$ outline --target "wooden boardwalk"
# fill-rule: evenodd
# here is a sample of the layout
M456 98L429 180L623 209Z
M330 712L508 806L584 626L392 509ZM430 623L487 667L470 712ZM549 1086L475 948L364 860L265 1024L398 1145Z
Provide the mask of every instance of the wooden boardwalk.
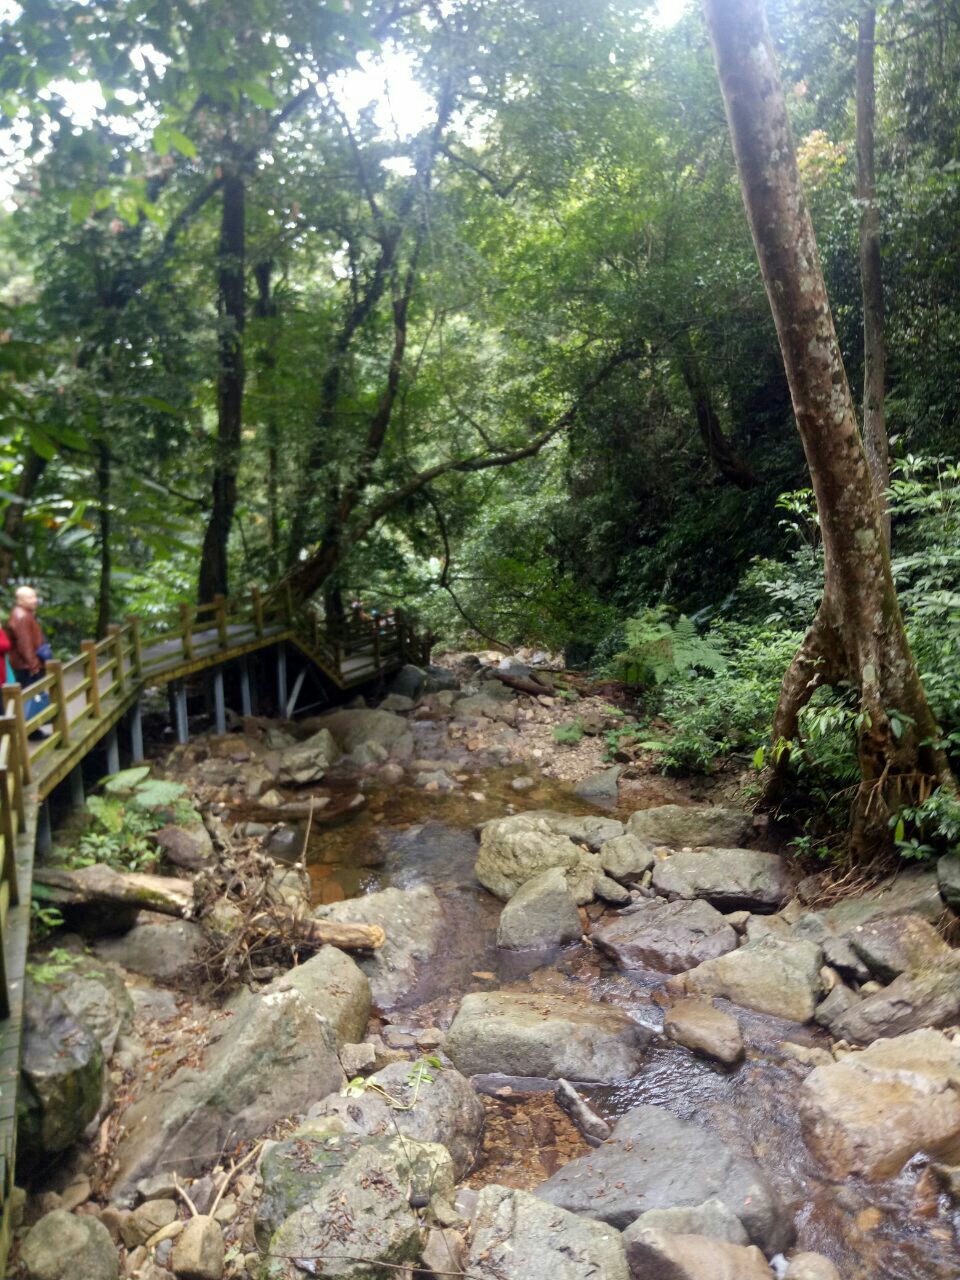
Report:
M333 630L308 611L294 609L288 597L255 592L238 600L220 597L203 606L182 605L175 616L144 622L134 616L111 628L107 639L83 642L79 656L48 663L43 678L24 690L18 685L4 685L0 733L0 1274L4 1274L11 1229L8 1210L14 1177L17 1091L21 1059L24 973L29 930L33 867L42 802L69 776L77 777L84 757L106 738L108 759L117 767L116 727L125 717L129 725L133 760L142 759L139 706L145 690L170 685L178 740L187 739L185 679L208 669L213 675L215 722L222 732L224 717L223 667L231 663L239 664L242 711L251 711L250 671L245 660L252 654L275 646L278 654L278 703L286 706L286 652L292 647L340 691L379 681L408 662L426 663L430 652L403 617L369 620L356 615ZM39 693L49 694L49 707L28 718L25 707Z

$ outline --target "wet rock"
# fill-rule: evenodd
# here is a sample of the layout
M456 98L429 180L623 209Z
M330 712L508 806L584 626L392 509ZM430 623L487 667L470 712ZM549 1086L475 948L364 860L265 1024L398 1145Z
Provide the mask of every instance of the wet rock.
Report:
M337 1118L347 1132L360 1135L393 1137L398 1133L428 1143L440 1143L451 1155L457 1180L463 1179L473 1166L480 1148L485 1112L474 1087L459 1071L403 1061L389 1065L369 1078L369 1082L409 1109L393 1107L381 1093L370 1088L359 1096L344 1097L336 1093L313 1105L308 1112L308 1119Z
M790 1217L760 1167L750 1158L736 1154L729 1142L714 1135L693 1122L680 1120L664 1108L644 1105L627 1112L615 1126L610 1140L598 1149L567 1164L536 1190L536 1195L571 1212L597 1217L623 1230L648 1210L696 1206L712 1199L720 1199L741 1222L749 1239L771 1253L787 1245L792 1231Z
M671 903L650 900L638 902L629 912L604 923L592 931L591 940L623 968L651 968L667 972L677 972L692 968L706 960L717 957L735 949L738 943L737 935L717 910L704 901L679 901Z
M340 1046L340 1063L349 1081L362 1074L365 1075L374 1070L376 1065L376 1052L373 1044L364 1042L352 1044L344 1044Z
M221 1280L224 1268L224 1243L220 1226L213 1218L201 1215L190 1219L174 1244L171 1255L171 1267L178 1280Z
M489 685L483 692L467 696L458 700L454 707L453 714L455 720L472 720L482 717L489 720L498 721L513 726L517 723L518 705L509 693L505 696L494 692L495 687L505 687Z
M305 832L296 827L282 824L270 832L264 844L264 851L278 862L288 865L296 864L303 858L305 841Z
M856 926L848 936L850 944L872 973L882 982L889 982L901 974L934 968L951 955L950 949L933 926L917 914L888 917Z
M627 1229L624 1239L633 1238L642 1230L649 1229L672 1235L693 1235L738 1245L748 1245L749 1239L740 1220L720 1199L711 1199L700 1205L662 1209L652 1209L640 1215Z
M77 1216L61 1209L45 1215L31 1229L22 1245L21 1258L31 1280L117 1280L119 1271L117 1251L106 1227L93 1216Z
M103 1085L103 1053L98 1038L72 1015L62 1000L50 988L29 981L26 985L20 1096L18 1100L18 1159L27 1169L36 1159L63 1152L75 1142L100 1108Z
M528 776L523 776L512 779L510 786L513 791L520 793L530 790L536 786L536 780Z
M738 847L753 829L753 815L734 809L717 806L691 807L675 805L664 805L635 812L627 822L628 833L677 849L702 846L723 847Z
M501 912L497 936L498 946L509 949L543 948L580 940L582 928L576 903L568 887L563 870L558 867L553 867L525 882L510 899Z
M253 1001L271 993L296 989L320 1019L329 1025L337 1047L360 1040L365 1033L372 1002L370 982L352 958L333 946L323 946L314 956L276 979L258 996L250 996Z
M57 977L49 985L77 1021L96 1036L101 1046L105 1063L111 1057L119 1036L132 1028L133 1002L121 977L109 967L84 957L76 957L76 965Z
M858 898L845 899L822 911L808 912L798 920L794 928L794 934L820 942L826 935L845 936L858 925L890 916L903 915L918 915L934 924L944 913L936 873L917 868L900 872Z
M303 785L322 780L326 772L340 757L341 751L328 726L319 730L307 739L280 751L275 780L282 785Z
M455 790L458 784L445 770L422 771L416 775L414 785L429 790L437 790L446 791Z
M624 1235L631 1280L770 1280L770 1270L760 1250L754 1246L745 1247L696 1235L672 1235L648 1228L637 1230L632 1226Z
M414 710L417 704L415 698L399 693L392 692L379 703L379 709L385 711L393 713L407 713Z
M496 896L504 900L511 898L523 884L550 869L559 868L563 871L569 888L578 905L593 900L595 879L600 870L598 859L564 834L557 832L550 820L537 813L515 815L485 823L481 829L481 842L475 870L479 882Z
M315 909L313 918L355 923L380 924L386 932L386 942L375 953L358 961L359 966L368 977L374 1002L382 1009L392 1008L414 988L423 965L434 957L440 947L445 923L443 907L431 886L422 885L408 890L392 888Z
M786 862L778 855L752 850L733 848L712 848L702 852L679 852L656 863L653 869L653 885L657 892L670 899L705 899L717 908L728 910L774 911L790 897L791 879Z
M549 1206L540 1199L523 1191L492 1184L482 1190L478 1199L466 1269L467 1274L480 1280L586 1280L590 1277L601 1277L605 1280L629 1280L622 1239L616 1230Z
M390 696L398 695L414 702L428 694L457 688L457 682L452 673L440 667L432 666L422 669L412 664L407 664L399 670L389 684ZM400 710L396 706L390 710Z
M169 981L183 975L197 964L205 943L204 929L191 921L172 919L167 921L138 924L122 937L99 940L94 947L95 954L133 972L151 978Z
M706 962L673 980L690 995L721 996L740 1006L801 1023L813 1018L821 991L821 949L811 942L778 939L771 937L755 942L747 942L738 949L720 957Z
M156 1232L174 1222L177 1217L177 1204L171 1197L147 1200L127 1215L120 1227L120 1233L127 1248L132 1249L150 1239Z
M852 946L848 938L827 936L823 940L822 945L825 962L836 970L846 979L860 983L869 980L870 971Z
M131 1197L137 1181L153 1171L161 1161L165 1170L189 1173L208 1160L208 1153L245 1139L258 1137L278 1120L305 1110L315 1098L338 1089L344 1082L331 1026L317 1014L299 990L290 989L257 996L244 1004L226 1023L224 1034L207 1050L200 1068L184 1067L124 1113L125 1134L117 1149L119 1169L111 1197L118 1202Z
M618 1009L579 998L521 992L503 991L465 995L445 1041L445 1052L464 1075L500 1072L510 1075L602 1081L632 1078L640 1068L643 1051L651 1032Z
M784 1275L783 1280L841 1280L840 1274L832 1262L821 1254L809 1252L795 1254L791 1260Z
M632 835L614 836L602 844L599 850L600 865L607 874L618 881L631 882L641 878L645 872L654 866L655 859L655 846L647 841Z
M845 1054L838 1062L816 1068L804 1081L800 1096L801 1129L806 1144L832 1177L843 1179L854 1175L877 1179L893 1176L919 1151L949 1160L960 1158L960 1046L938 1031L923 1030L891 1039L879 1040L861 1052Z
M614 879L603 874L597 874L594 881L594 895L602 901L615 906L628 906L632 901L632 896L629 890Z
M604 769L589 775L577 783L574 788L575 794L585 799L592 800L608 800L615 801L618 797L618 780L624 768L618 765L611 768Z
M390 786L395 786L400 784L403 780L405 775L403 767L399 763L387 761L380 769L378 775L383 782Z
M386 749L390 758L397 761L409 760L413 752L413 737L406 719L386 711L357 708L339 710L305 722L312 730L328 729L343 753L352 753L360 744L374 742Z
M944 902L955 909L960 907L960 856L956 853L950 853L941 857L937 863L937 881L940 894Z
M583 845L594 852L598 852L606 842L624 834L624 825L616 819L590 815L576 816L544 810L530 812L525 816L543 818L555 833L567 836L575 842Z
M904 973L886 987L860 998L847 1009L832 1017L828 1025L833 1035L862 1045L884 1037L893 1037L923 1028L948 1025L960 1018L960 956L950 953L940 967L920 973Z
M738 1022L734 1017L715 1008L710 1003L696 1000L681 1000L666 1011L663 1030L666 1036L680 1045L729 1065L739 1062L744 1056L744 1046Z
M554 1092L554 1099L558 1106L566 1113L588 1143L595 1147L600 1145L610 1136L611 1130L610 1125L591 1109L585 1100L568 1081L560 1079Z
M843 984L837 984L817 1007L814 1017L817 1023L831 1030L831 1034L835 1034L836 1038L840 1038L839 1032L834 1033L833 1028L835 1023L850 1009L860 1001L862 997Z
M261 1252L270 1254L275 1276L293 1279L317 1273L311 1259L316 1257L318 1240L335 1239L339 1258L334 1271L339 1280L357 1280L371 1276L377 1264L389 1264L389 1275L405 1262L413 1262L420 1253L419 1223L410 1199L428 1204L432 1187L436 1193L452 1198L454 1184L451 1161L443 1147L407 1139L356 1139L349 1135L297 1136L272 1148L262 1161L263 1193L256 1210L255 1231Z
M155 832L151 837L161 850L167 860L176 866L190 870L199 870L208 865L214 860L214 851L211 837L205 826L201 823L183 826L168 825Z

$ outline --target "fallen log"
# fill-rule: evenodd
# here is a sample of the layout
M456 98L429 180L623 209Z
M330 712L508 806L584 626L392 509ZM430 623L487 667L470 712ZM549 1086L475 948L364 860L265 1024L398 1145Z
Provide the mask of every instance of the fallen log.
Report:
M533 679L512 675L505 672L496 671L491 673L493 677L508 687L520 692L533 696L553 695L554 691L553 685Z
M265 936L275 935L287 941L294 941L313 946L331 945L346 950L377 950L386 942L385 932L381 926L373 924L345 923L299 916L295 912L274 908L254 916L248 923L248 927Z
M575 1088L569 1082L560 1078L553 1097L557 1104L568 1116L590 1146L597 1147L609 1138L612 1132L610 1127L588 1104Z
M103 863L75 869L39 866L34 868L34 881L49 890L49 900L59 906L122 906L142 909L179 917L189 914L194 898L192 881L135 872L120 873Z

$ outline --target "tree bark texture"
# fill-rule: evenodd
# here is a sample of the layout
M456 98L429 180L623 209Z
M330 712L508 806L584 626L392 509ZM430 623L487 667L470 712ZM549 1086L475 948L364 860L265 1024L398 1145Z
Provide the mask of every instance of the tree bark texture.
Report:
M8 501L3 513L2 530L3 537L0 541L0 586L5 586L14 574L26 508L46 467L46 460L27 445L15 491L18 501Z
M856 134L858 199L861 205L859 247L864 327L863 435L865 451L876 491L885 538L890 542L890 516L887 507L887 490L889 483L889 452L885 416L885 380L886 354L884 330L884 297L882 273L880 220L877 202L875 168L875 57L876 9L873 4L863 4L859 13L856 72Z
M198 594L200 604L209 601L217 594L228 592L228 543L237 501L237 479L240 462L244 383L245 269L245 188L242 176L234 171L225 176L222 189L221 222L218 256L218 304L219 326L217 397L218 421L212 487L212 505L203 543Z
M102 443L98 446L97 465L96 469L97 481L99 538L100 557L96 633L98 640L105 637L112 618L111 603L112 569L111 546L111 514L110 510L111 492L111 461L108 447Z
M773 727L776 768L770 795L782 779L798 729L798 714L819 684L848 681L858 690L861 716L857 751L862 779L852 805L852 852L862 859L890 845L889 815L899 798L909 800L934 781L952 782L944 754L929 744L938 734L909 646L892 579L876 496L837 340L809 212L804 199L784 97L761 0L704 0L745 206L780 343L796 419L812 479L820 517L825 557L824 595L819 612L784 681ZM895 737L888 712L896 709L905 728Z

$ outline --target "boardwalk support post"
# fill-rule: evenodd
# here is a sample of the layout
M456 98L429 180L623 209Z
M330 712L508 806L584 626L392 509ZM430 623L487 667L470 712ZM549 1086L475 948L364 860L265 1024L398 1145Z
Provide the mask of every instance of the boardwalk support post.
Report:
M69 777L71 800L72 808L79 809L85 805L85 795L82 765L78 764L70 772Z
M226 732L226 724L223 667L216 667L213 672L214 712L215 730L217 734L223 736Z
M277 695L281 715L285 715L288 697L287 668L287 656L285 644L281 643L277 649Z
M107 760L107 768L108 774L114 774L120 772L120 762L118 736L116 725L108 731L105 741Z
M248 659L244 657L240 664L240 677L241 711L244 716L250 716L252 711L250 667Z
M52 846L52 836L49 805L49 801L43 800L39 806L37 814L36 841L36 853L41 858L45 857L49 852Z
M135 764L140 763L144 758L142 723L142 703L140 698L131 706L129 724L131 761Z
M186 691L183 680L176 680L169 683L170 716L177 743L183 745L189 740Z

